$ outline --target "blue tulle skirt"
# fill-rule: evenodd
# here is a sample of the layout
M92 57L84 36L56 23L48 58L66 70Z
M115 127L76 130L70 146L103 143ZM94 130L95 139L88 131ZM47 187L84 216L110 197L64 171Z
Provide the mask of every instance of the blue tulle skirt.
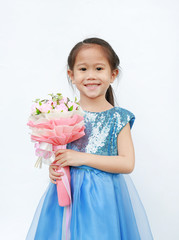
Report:
M64 240L68 239L73 240L97 240L101 239L106 240L149 240L153 239L145 210L140 200L139 196L131 179L128 174L117 174L105 172L100 170L85 166L81 166L79 167L70 167L71 179L71 190L72 198L70 228L70 237L65 236L65 226L63 222L65 213L64 208L58 205L56 185L50 182L45 192L41 198L28 233L26 239L27 240Z

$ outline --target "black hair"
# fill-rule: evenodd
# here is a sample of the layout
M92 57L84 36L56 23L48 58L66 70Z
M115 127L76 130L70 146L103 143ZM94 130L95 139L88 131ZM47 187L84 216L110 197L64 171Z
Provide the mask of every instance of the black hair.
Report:
M72 71L75 63L75 60L77 55L81 49L81 48L89 46L89 44L95 44L101 46L105 53L112 71L116 69L120 70L119 69L120 61L117 55L109 43L102 39L98 38L94 37L96 38L88 38L76 44L72 49L68 57L68 68ZM106 92L106 93L105 97L108 102L114 106L114 93L111 85L110 85ZM68 80L71 86L72 86L72 84L69 78L68 79Z

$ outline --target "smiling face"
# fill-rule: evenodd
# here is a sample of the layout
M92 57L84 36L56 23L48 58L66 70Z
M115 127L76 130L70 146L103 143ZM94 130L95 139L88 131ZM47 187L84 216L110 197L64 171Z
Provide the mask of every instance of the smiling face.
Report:
M118 73L118 69L116 69L112 71L110 65L102 47L98 45L90 45L92 46L82 47L78 53L76 57L75 62L73 69L74 70L68 70L68 74L71 79L73 84L75 84L78 89L80 92L80 98L101 99L105 100L105 95L110 83L112 83L116 77Z

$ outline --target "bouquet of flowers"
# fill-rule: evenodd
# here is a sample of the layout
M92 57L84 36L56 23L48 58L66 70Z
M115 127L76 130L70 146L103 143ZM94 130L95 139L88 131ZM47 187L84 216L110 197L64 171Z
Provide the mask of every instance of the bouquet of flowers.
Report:
M49 165L57 165L58 167L57 172L62 171L64 174L61 181L57 179L57 187L58 201L60 206L68 206L71 202L71 188L70 183L71 179L69 166L63 167L61 168L59 164L56 164L55 157L55 152L59 149L65 149L67 144L71 142L80 138L85 135L84 130L85 129L84 122L84 112L77 101L76 96L74 102L70 101L69 97L63 97L61 93L57 93L56 95L50 93L51 99L42 99L44 100L37 99L33 102L35 102L32 107L32 111L27 124L31 130L31 139L35 144L36 154L38 157L35 167L42 167L42 162Z

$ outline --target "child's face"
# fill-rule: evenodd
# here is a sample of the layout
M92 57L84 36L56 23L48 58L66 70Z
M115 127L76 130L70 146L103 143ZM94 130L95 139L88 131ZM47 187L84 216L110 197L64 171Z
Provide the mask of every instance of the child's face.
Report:
M112 83L116 77L118 73L118 70L111 71L111 69L108 61L100 45L93 45L89 47L82 48L77 55L76 58L73 70L74 71L68 70L68 73L71 79L73 84L75 84L78 89L80 92L80 97L85 96L91 98L95 98L100 96L105 99L105 95L110 83Z

